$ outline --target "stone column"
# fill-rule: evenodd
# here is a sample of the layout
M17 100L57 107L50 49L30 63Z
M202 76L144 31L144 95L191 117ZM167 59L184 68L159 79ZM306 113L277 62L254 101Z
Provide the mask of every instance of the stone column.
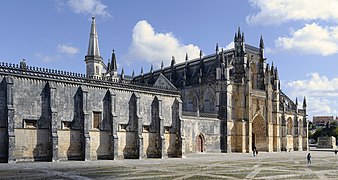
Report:
M299 138L298 134L299 136L298 121L298 117L297 113L294 117L293 122L293 150L297 150L298 152L298 147L299 143L298 140L299 140L298 136Z
M13 78L11 77L6 77L7 93L7 125L8 143L8 163L14 163L16 162L15 153L15 142L14 123L15 125L14 118L14 114L13 97L13 83L14 85Z
M90 122L88 108L88 91L86 87L80 87L82 88L83 98L83 128L82 126L83 132L83 152L84 160L86 161L90 160L90 140L89 129L91 124Z
M306 114L304 119L305 123L305 126L307 126L303 128L305 128L305 132L303 140L304 145L303 143L303 149L304 151L308 151L309 150L308 137L308 120L306 118Z
M225 123L226 127L225 126L226 130L226 152L229 153L230 153L232 148L231 145L231 130L229 124L232 123L233 123L232 116L232 86L230 83L229 68L227 68L227 73L226 90L227 88L226 95L226 121L225 119L226 125Z
M241 120L243 121L239 122L239 125L241 129L241 134L239 136L241 137L239 137L241 140L241 152L244 153L246 152L246 144L247 146L246 139L246 123L247 121L243 119Z
M136 131L136 145L138 149L138 158L141 159L142 159L144 155L143 150L143 138L142 133L143 129L142 125L143 121L142 123L141 109L140 98L139 94L135 93L135 97L136 113L137 128Z
M252 122L250 119L248 122L248 151L246 151L251 153L252 151Z
M219 96L221 97L218 98L220 102L219 101L218 113L218 117L220 120L220 147L221 153L225 153L228 152L227 149L228 145L227 147L227 113L226 102L227 100L226 93L224 90L219 93Z
M51 141L51 148L52 162L57 162L59 161L58 154L58 136L57 132L58 126L58 121L57 116L58 114L57 109L56 90L56 85L53 83L49 83L50 91L50 99L51 117L50 125Z
M118 128L116 112L116 95L111 89L107 90L110 92L111 99L110 106L111 113L110 117L111 131L111 139L110 154L113 160L114 158L114 160L118 159L118 137L117 132Z

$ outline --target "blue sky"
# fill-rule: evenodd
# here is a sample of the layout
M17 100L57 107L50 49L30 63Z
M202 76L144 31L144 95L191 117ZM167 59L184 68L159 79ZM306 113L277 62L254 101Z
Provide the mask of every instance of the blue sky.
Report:
M303 96L307 96L309 115L338 115L338 72L336 68L338 57L338 0L313 0L309 3L305 0L215 0L211 1L193 0L182 0L160 1L156 0L140 1L125 0L121 1L95 0L39 0L31 1L5 0L1 2L0 11L2 19L0 31L0 61L17 63L24 57L28 65L85 73L84 57L87 50L89 36L91 16L96 15L100 52L106 63L111 56L111 50L115 49L119 68L124 67L126 73L130 75L133 69L138 74L142 65L147 72L152 64L158 68L162 60L168 66L172 56L176 56L176 61L183 61L185 53L188 52L190 58L197 57L200 49L206 54L214 53L216 43L225 48L233 41L233 37L239 25L244 32L247 43L258 47L260 35L264 37L267 61L272 62L278 67L282 88L292 99L298 98L301 103Z

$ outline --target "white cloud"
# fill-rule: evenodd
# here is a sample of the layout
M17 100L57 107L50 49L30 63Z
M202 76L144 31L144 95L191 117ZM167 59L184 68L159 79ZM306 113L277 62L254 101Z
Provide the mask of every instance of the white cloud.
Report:
M279 37L275 42L277 48L281 48L287 50L291 50L300 52L306 54L316 54L324 56L330 55L338 53L338 27L330 26L332 27L322 27L315 23L310 24L306 24L303 28L297 30L290 33L290 37Z
M172 56L175 56L176 63L184 61L187 52L190 60L199 56L200 47L191 44L185 45L176 38L171 32L167 33L159 33L155 32L152 26L146 20L142 20L137 23L133 29L132 40L129 50L125 58L130 64L132 60L133 61L143 61L154 64L155 66L159 66L162 61L166 64L169 64Z
M57 54L58 55L53 55L42 53L35 53L35 56L41 60L46 63L53 62L57 61L61 59L61 56Z
M233 49L234 47L234 41L233 41L229 43L228 44L224 49L225 50Z
M111 17L111 15L108 10L107 6L104 4L99 0L68 0L67 4L71 9L74 12L78 14L92 15L106 17Z
M55 7L57 11L58 12L62 12L64 9L66 5L63 0L53 0Z
M299 80L288 82L286 85L286 89L289 93L291 97L297 97L301 100L303 96L307 96L307 102L308 112L310 116L323 115L332 115L337 112L336 109L338 109L338 77L330 79L329 78L318 73L311 73L306 76L310 79L303 80Z
M247 16L246 19L249 24L261 24L265 25L274 24L281 24L288 21L293 20L322 20L327 21L332 20L336 21L338 17L338 12L336 7L338 7L338 1L336 0L283 0L249 0L252 7L258 9L257 13Z
M64 53L70 55L74 55L79 53L79 48L69 45L63 44L58 44L57 49L58 52Z

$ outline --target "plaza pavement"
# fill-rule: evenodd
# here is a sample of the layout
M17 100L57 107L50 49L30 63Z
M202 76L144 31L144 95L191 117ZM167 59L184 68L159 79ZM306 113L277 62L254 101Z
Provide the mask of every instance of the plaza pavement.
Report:
M148 159L136 160L132 159L120 160L77 161L51 162L28 162L12 164L8 164L4 163L0 164L0 179L173 179L177 180L182 179L338 179L338 154L336 157L333 152L325 151L310 151L312 158L312 164L308 165L306 161L306 156L308 152L276 152L272 153L260 152L257 157L253 157L251 153L231 153L227 154L205 153L187 154L185 158Z

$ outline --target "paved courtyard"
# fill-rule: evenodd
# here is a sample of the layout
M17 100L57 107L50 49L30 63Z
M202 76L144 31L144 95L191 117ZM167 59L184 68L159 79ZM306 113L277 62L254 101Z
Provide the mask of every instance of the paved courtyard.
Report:
M338 179L338 155L335 157L333 152L329 152L311 151L312 157L312 164L307 166L306 157L307 152L294 152L288 153L284 152L278 153L268 153L260 152L256 158L249 153L243 154L238 153L226 154L213 154L209 153L195 154L189 154L184 158L155 159L133 160L119 160L111 161L107 160L91 161L70 161L54 163L48 162L30 162L11 164L0 164L0 179L98 179L194 179Z

